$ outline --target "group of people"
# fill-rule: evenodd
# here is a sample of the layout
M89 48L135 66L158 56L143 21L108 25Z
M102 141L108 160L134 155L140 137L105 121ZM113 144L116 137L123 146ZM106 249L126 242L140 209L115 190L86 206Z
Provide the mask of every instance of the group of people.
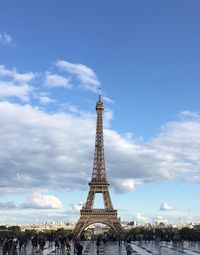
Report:
M17 255L17 245L19 244L19 248L21 251L21 247L22 241L21 239L19 243L19 240L15 237L11 238L8 238L7 236L3 239L2 244L3 255L7 255L8 253L12 252L12 255Z
M74 254L78 255L82 255L83 251L83 246L81 240L83 239L76 239L76 237L73 237L61 235L54 235L46 236L42 234L36 234L32 236L24 236L14 237L10 238L6 237L1 240L2 249L3 251L3 255L9 255L7 254L18 255L17 250L21 251L22 247L26 248L28 242L29 242L29 246L32 245L32 251L35 252L42 252L44 249L47 242L50 247L56 246L55 247L55 253L60 253L70 255ZM100 254L100 250L101 242L106 243L106 238L100 236L96 238L95 247L96 245L96 255ZM129 240L126 240L126 247L127 255L128 255L132 254L133 250L132 248ZM71 240L73 245L74 251L71 250Z
M46 243L48 243L48 246L51 247L55 244L55 251L60 253L61 252L65 253L63 252L67 251L67 255L71 255L71 247L70 243L71 239L68 238L70 237L66 237L61 235L54 235L56 236L43 234L43 233L39 234L35 234L31 236L24 235L22 236L4 236L0 237L0 246L2 246L2 251L3 255L12 254L12 255L16 255L19 253L16 251L21 251L22 247L24 248L22 249L26 249L28 243L29 243L29 247L33 246L32 247L33 254L34 253L42 252L45 248Z

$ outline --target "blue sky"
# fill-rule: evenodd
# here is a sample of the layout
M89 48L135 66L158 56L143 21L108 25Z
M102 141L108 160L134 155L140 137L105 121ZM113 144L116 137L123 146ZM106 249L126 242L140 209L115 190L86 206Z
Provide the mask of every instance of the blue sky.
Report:
M104 116L105 154L107 175L111 185L111 193L114 206L123 220L134 220L142 223L160 221L171 223L180 223L200 220L200 207L198 201L200 190L200 117L199 113L200 77L199 73L200 63L200 30L199 1L172 0L164 1L132 0L122 1L53 1L18 1L2 0L0 4L0 165L1 180L0 189L0 223L35 223L48 220L75 222L78 218L80 209L86 200L88 189L88 182L91 178L94 147L96 117L95 106L98 96L98 88L101 87L105 109Z

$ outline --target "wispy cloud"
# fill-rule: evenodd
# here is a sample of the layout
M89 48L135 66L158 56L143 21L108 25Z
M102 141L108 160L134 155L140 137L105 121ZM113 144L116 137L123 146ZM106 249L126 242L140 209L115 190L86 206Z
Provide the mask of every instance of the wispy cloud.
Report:
M29 100L30 95L33 91L34 90L32 86L27 85L27 84L19 86L20 85L15 85L15 84L11 82L7 82L3 81L0 80L0 98L3 99L1 98L17 97L23 100L24 101L29 101Z
M198 184L200 184L200 175L196 175L192 176L187 176L182 179L184 181L192 182Z
M169 222L167 218L160 215L159 215L155 217L155 222L159 223L160 222L161 223L168 224L168 222Z
M140 213L139 212L136 216L136 221L140 223L149 223L150 221L147 217Z
M36 192L35 193L31 193L27 198L27 201L24 203L18 204L12 201L10 202L0 202L0 209L3 210L7 210L14 209L12 210L27 209L59 209L63 207L63 205L61 201L56 197L52 195L46 195Z
M10 210L14 209L19 208L17 204L15 202L11 201L12 202L0 202L0 209L3 210Z
M134 179L127 179L123 178L125 179L117 179L113 180L112 184L113 188L118 192L116 193L124 193L132 191L135 187L136 184L140 184L140 182Z
M48 72L46 72L45 83L47 86L52 87L61 87L68 88L68 89L72 88L72 85L70 83L70 78L67 78L57 74L52 74Z
M13 40L11 36L5 32L1 32L3 33L0 33L0 44L5 45L13 45Z
M76 89L81 87L83 89L89 90L96 93L98 91L100 83L94 71L90 68L85 65L81 64L75 64L62 60L58 60L53 68L49 71L36 73L28 71L29 72L20 72L15 68L8 68L4 65L0 65L0 94L1 100L10 98L14 97L23 101L29 101L37 99L40 104L44 105L48 105L49 103L56 102L58 96L60 99L60 88L68 90ZM110 103L113 101L109 98L105 98L105 102L106 101ZM50 96L41 96L43 92L43 94L47 94ZM52 87L55 93L52 93ZM59 73L62 71L62 74Z
M115 102L113 100L108 97L104 96L103 97L103 101L108 103L113 104Z
M78 79L82 88L93 91L93 92L97 92L100 86L100 83L94 71L90 68L85 65L78 63L73 63L63 60L57 60L55 64L59 69L63 70L69 74L73 75L76 79Z
M174 211L175 209L166 202L165 201L162 205L161 203L160 210L163 211Z
M2 99L11 97L15 97L19 98L24 101L29 101L30 97L34 90L33 86L32 86L28 83L34 80L34 79L36 75L34 73L30 72L21 73L17 72L15 68L11 69L6 68L4 65L0 65L0 98Z
M73 204L70 204L70 209L68 211L76 212L80 212L80 211L85 204L81 201L81 202Z
M26 209L30 208L35 209L56 209L64 207L60 200L56 197L52 195L46 195L38 193L32 193L29 197L28 202L25 203L20 205L21 208Z
M9 69L4 66L5 65L0 65L0 77L1 79L5 77L11 78L16 82L20 83L20 84L29 82L35 78L36 76L37 75L32 72L25 72L23 73L17 72L16 68Z
M57 101L47 96L42 96L40 95L36 97L39 99L40 103L45 105L56 102Z
M153 213L145 212L135 214L131 216L130 220L133 220L137 222L138 223L161 223L161 222L165 224L183 224L193 222L197 222L199 221L199 217L198 215L194 215L192 216L185 212L183 212L175 210L164 210L161 212L160 210L160 214Z

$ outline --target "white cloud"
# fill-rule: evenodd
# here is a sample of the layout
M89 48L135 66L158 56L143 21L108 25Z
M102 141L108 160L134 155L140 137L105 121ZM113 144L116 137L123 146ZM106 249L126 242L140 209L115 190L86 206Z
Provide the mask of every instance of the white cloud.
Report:
M164 217L160 215L159 215L155 218L155 222L159 223L159 222L163 223L168 224L169 221L167 221L169 220Z
M30 95L33 91L34 90L33 87L26 84L20 86L18 85L13 84L12 82L8 82L2 81L0 79L0 98L5 98L12 97L14 96L19 98L23 100L24 101L29 101Z
M80 211L74 212L76 211L70 211L62 209L46 209L48 208L43 209L41 208L37 210L33 208L34 209L29 208L31 209L19 210L10 210L4 211L6 210L0 210L0 223L1 225L8 224L18 224L23 223L36 224L44 222L75 222L79 216L80 215ZM9 208L12 209L14 208Z
M4 192L12 188L16 193L16 189L25 189L29 190L34 187L46 187L59 189L66 188L70 189L83 187L87 181L88 176L91 170L85 171L91 168L91 161L86 159L91 159L93 152L91 151L94 139L90 139L91 134L86 131L91 129L95 131L95 123L93 118L81 116L77 117L61 113L53 114L48 114L40 110L29 105L22 106L11 104L7 102L0 102L0 114L1 120L0 133L3 137L0 137L0 160L1 180L0 192ZM80 142L74 142L75 140Z
M24 84L22 83L26 83L29 82L35 78L35 75L34 74L30 72L26 73L19 73L15 72L13 75L14 80L18 82Z
M135 189L135 184L139 184L136 180L132 179L115 179L112 183L112 187L119 193L124 193L128 192L133 191L134 187Z
M75 189L88 190L87 184L91 177L94 148L95 130L96 118L95 114L87 113L76 114L77 109L73 109L71 114L62 112L58 113L49 113L37 107L26 105L12 104L8 102L0 102L0 117L1 121L0 130L0 166L1 178L0 193L18 193L23 194L32 192L35 188L62 189L66 189L71 190ZM178 178L198 182L199 165L200 131L200 125L197 114L197 118L187 116L179 121L169 123L162 129L160 134L146 143L141 143L134 139L134 135L129 134L122 135L111 129L105 128L104 132L105 138L105 157L108 180L113 188L118 192L127 192L132 191L137 184L144 182ZM60 208L59 202L52 198L41 195L23 204L23 208ZM12 202L6 203L1 202L0 207L9 209L22 208L22 205L16 204ZM83 204L74 204L66 213L72 214L79 211ZM164 202L160 210L171 211L174 209L168 204ZM184 217L178 221L178 216L174 214L174 218L163 217L170 222L181 221ZM142 221L148 221L151 217L140 214L137 218ZM105 113L104 117L110 119ZM42 203L43 207L39 207Z
M87 183L91 176L94 147L96 116L88 113L79 115L62 113L63 112L51 114L32 106L28 105L23 106L6 102L0 102L0 117L1 121L0 132L0 162L1 180L0 193L21 191L35 188L48 187L51 189L87 189ZM123 136L113 130L109 129L104 129L105 141L105 155L107 175L112 187L118 192L127 192L133 190L134 186L144 181L153 181L173 178L178 176L182 179L190 173L195 173L196 175L199 170L200 130L200 122L186 120L169 124L162 131L162 133L147 143L139 143L133 139L134 136L127 135Z
M33 86L32 86L28 83L32 81L33 79L34 81L35 76L36 75L31 72L21 73L17 72L15 68L11 69L4 68L6 67L2 65L0 65L0 98L3 99L11 97L15 97L20 99L24 101L29 101L30 97L34 90Z
M184 220L186 220L186 221L188 224L192 222L193 222L193 217L191 216L186 216Z
M184 224L192 222L199 222L199 215L194 215L196 214L192 215L194 216L188 215L188 213L174 210L175 211L168 211L162 212L162 215L156 215L156 213L151 213L147 212L143 213L137 213L136 215L132 215L130 219L130 221L134 221L133 220L140 224L149 223L157 223L161 222L167 225L170 224Z
M12 210L29 209L56 209L63 208L63 204L62 203L59 199L52 195L46 195L36 192L34 192L29 195L26 202L24 203L18 204L12 201L8 202L0 202L0 209L7 210L14 209Z
M80 212L80 211L84 205L85 204L81 201L80 203L72 204L71 205L70 211L75 212Z
M100 86L100 83L94 71L90 68L85 65L82 64L72 63L62 60L57 60L55 64L56 64L56 66L62 70L63 70L72 75L73 75L80 81L80 85L85 89L90 90L94 92L97 92Z
M147 217L139 213L136 215L136 222L143 223L149 223L150 221Z
M12 45L13 43L12 37L8 34L6 32L2 32L1 34L0 32L0 43L4 45Z
M0 77L7 76L13 76L14 71L15 73L14 69L10 70L6 68L5 67L4 65L0 65Z
M107 109L104 113L104 124L103 122L104 128L109 128L110 127L110 123L113 118L114 114L112 110Z
M77 106L71 105L68 106L69 112L78 114L80 111L80 110Z
M46 105L50 103L54 103L55 101L55 100L47 96L38 96L37 98L39 99L40 103Z
M8 68L3 65L0 65L0 77L1 95L1 99L15 97L24 101L33 100L38 99L41 104L48 104L56 101L57 97L60 97L59 91L50 96L42 96L42 93L47 93L50 88L54 88L54 91L59 88L72 89L76 89L78 86L96 93L100 84L97 77L93 70L86 66L81 64L73 64L63 60L58 60L55 65L61 70L63 70L69 74L68 76L55 73L59 70L47 71L43 73L23 72L18 72L16 68Z
M46 72L45 83L47 86L52 87L61 87L68 88L68 89L72 88L72 85L70 83L70 79L68 78L66 78L60 75L54 74L52 74L48 72Z
M200 184L200 176L196 175L192 176L187 176L183 178L183 181L187 181L195 183Z
M174 208L171 206L166 202L165 201L162 205L161 203L160 210L165 211L174 211Z
M108 97L104 96L102 98L103 101L109 103L109 104L113 104L115 102L113 100Z
M29 199L27 203L21 205L21 207L25 209L29 208L38 209L55 209L62 208L63 206L63 205L59 199L52 195L45 195L38 193L32 193L29 197Z
M180 113L180 116L183 120L187 120L188 118L196 121L196 120L200 121L200 112L196 112L186 111L187 110L183 111Z
M3 210L9 210L18 208L18 206L15 202L11 201L12 202L0 202L0 209Z
M179 121L169 123L163 127L160 134L146 143L140 143L132 138L129 139L127 136L122 136L112 130L105 130L106 158L110 157L107 161L107 168L113 176L120 178L124 176L129 179L130 178L146 181L152 181L164 179L172 179L178 176L184 176L190 173L196 174L200 172L200 154L198 153L200 148L200 121L197 119L186 119ZM123 169L123 172L121 173L116 169Z
M21 84L22 84L32 81L36 76L37 75L31 72L29 72L21 73L17 72L15 68L11 69L7 69L4 65L0 65L0 78L2 79L4 77L9 77L13 79L13 81L17 82Z

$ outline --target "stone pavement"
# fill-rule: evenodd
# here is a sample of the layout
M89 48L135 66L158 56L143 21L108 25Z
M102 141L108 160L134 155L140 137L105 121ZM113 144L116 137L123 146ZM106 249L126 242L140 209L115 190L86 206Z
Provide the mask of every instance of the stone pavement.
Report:
M144 242L137 242L135 241L131 243L133 250L133 255L190 255L200 255L200 243L182 242L183 243L161 242L161 243L142 241ZM99 255L126 255L126 249L124 243L119 246L119 242L107 242L104 244L102 243L99 250ZM47 244L43 252L37 251L37 252L32 250L32 245L31 247L30 242L26 249L22 249L21 251L17 250L17 253L13 254L11 253L8 255L51 255L55 254L60 255L67 255L66 251L63 252L60 250L55 251L55 247ZM82 242L84 248L83 251L83 255L97 255L96 244L90 241L85 241L87 242ZM70 255L74 255L74 250L72 245L72 251ZM0 254L2 254L2 249L0 246Z
M167 242L159 242L161 243L142 241L144 242L133 242L131 243L132 247L135 251L136 254L147 255L151 254L165 255L179 255L183 254L187 255L200 255L200 243L182 242L177 243Z
M126 251L125 246L121 244L120 247L118 242L106 242L104 245L103 242L100 246L99 251L99 255L126 255ZM86 242L84 245L83 255L96 255L97 253L97 251L95 243L91 242Z

